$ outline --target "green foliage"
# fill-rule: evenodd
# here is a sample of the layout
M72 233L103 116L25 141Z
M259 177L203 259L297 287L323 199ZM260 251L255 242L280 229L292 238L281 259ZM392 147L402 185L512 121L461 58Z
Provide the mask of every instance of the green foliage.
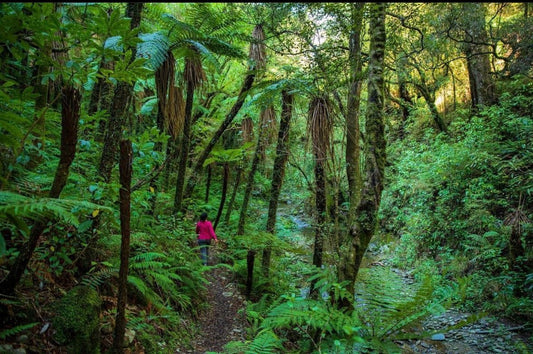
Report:
M426 257L436 260L435 265L443 275L455 279L470 279L465 283L468 295L464 299L469 306L499 312L512 302L513 294L524 286L524 277L511 275L508 251L511 228L504 224L512 212L525 207L524 200L533 192L533 181L530 167L533 160L533 122L531 116L531 80L517 79L508 83L507 92L501 95L499 104L481 110L477 116L471 116L466 112L459 112L450 126L449 136L428 134L424 143L408 140L398 141L389 146L389 157L392 162L387 175L392 176L383 195L380 216L385 231L393 233L401 238L399 250L394 259L401 265L414 264L421 265ZM529 221L524 217L520 222L522 248L527 249L530 244L527 237ZM531 255L525 255L524 264L530 261ZM502 278L498 286L494 280L495 276Z
M30 323L22 325L19 325L12 328L6 329L0 331L0 339L3 340L11 336L17 335L25 331L34 327L39 323L37 322L33 322L35 323Z

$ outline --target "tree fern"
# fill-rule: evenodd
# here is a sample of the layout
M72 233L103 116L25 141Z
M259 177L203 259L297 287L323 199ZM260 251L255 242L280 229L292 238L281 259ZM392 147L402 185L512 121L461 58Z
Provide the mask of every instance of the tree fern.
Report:
M156 32L154 33L150 33L140 34L139 37L141 41L137 46L137 56L140 57L147 58L150 65L153 70L155 70L161 66L166 59L168 55L169 45L169 41L167 36L160 32Z

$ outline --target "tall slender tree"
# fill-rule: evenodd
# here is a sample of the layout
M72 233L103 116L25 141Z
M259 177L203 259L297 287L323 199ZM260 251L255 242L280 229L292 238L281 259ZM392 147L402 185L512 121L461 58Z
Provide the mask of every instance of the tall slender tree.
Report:
M361 89L363 80L362 75L362 60L361 56L363 17L365 3L356 3L351 5L353 26L349 35L349 53L350 75L350 86L347 101L346 124L346 149L345 153L346 163L346 174L349 188L350 216L354 216L353 210L354 210L358 201L361 186L360 147L360 138L359 115Z
M322 96L318 96L310 100L307 125L308 135L312 143L312 150L314 158L315 192L315 210L316 214L315 227L315 236L313 258L313 265L318 268L321 268L323 261L324 235L326 223L327 204L326 191L326 165L328 157L331 157L332 131L331 105L326 97ZM314 292L313 285L310 292Z
M354 294L355 281L364 255L377 225L377 214L381 199L381 194L383 189L386 154L386 142L384 134L384 119L383 115L384 103L384 77L383 70L386 39L385 24L385 15L386 3L373 3L369 5L370 11L370 27L371 31L370 56L368 75L368 94L365 127L366 136L365 143L365 158L364 181L361 197L355 210L356 216L349 229L349 244L339 267L340 272L339 279L348 281L349 293ZM340 305L353 310L353 299L346 301Z
M290 128L294 103L294 96L288 89L282 90L282 108L279 127L276 151L276 156L274 162L272 179L266 229L268 233L274 234L277 215L278 204L285 173L286 166L289 154L289 138ZM262 260L262 273L268 276L270 267L272 248L268 245L263 249Z
M126 113L128 104L131 100L133 86L132 82L120 81L117 85L114 92L114 96L110 110L108 123L104 139L104 144L99 166L99 174L104 182L110 182L111 178L112 168L118 160L118 144L121 139L122 131L126 118ZM130 27L133 31L140 26L141 18L141 14L143 7L143 2L137 3L128 3L126 9L126 17L131 18ZM136 45L130 45L131 55L130 60L130 64L135 60L136 54Z
M183 187L185 183L186 171L188 163L191 135L191 121L194 98L194 90L199 87L206 78L202 65L199 54L195 49L191 47L190 55L186 57L185 63L184 80L187 86L187 95L186 99L182 133L179 155L178 174L176 184L174 203L174 212L176 213L182 209L183 195Z
M78 133L78 127L80 115L81 97L79 91L71 86L66 86L62 91L62 126L61 137L60 156L53 183L49 193L49 198L59 198L62 191L67 182L68 177L71 165L75 157ZM38 243L40 238L50 220L44 219L36 222L31 230L28 242L21 249L9 273L0 283L0 292L7 294L12 293L19 282Z

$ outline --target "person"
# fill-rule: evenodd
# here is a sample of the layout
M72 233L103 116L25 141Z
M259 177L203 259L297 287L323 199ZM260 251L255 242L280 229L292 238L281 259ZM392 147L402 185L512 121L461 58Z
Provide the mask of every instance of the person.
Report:
M197 236L198 244L200 248L200 253L203 265L207 265L208 261L208 248L211 243L211 239L214 239L216 244L218 241L217 236L212 225L211 221L207 220L208 214L204 212L200 215L200 220L196 224L196 232Z

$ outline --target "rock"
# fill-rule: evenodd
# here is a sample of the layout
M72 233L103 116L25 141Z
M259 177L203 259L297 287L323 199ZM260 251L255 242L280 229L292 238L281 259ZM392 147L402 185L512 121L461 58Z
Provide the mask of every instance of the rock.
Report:
M28 335L22 334L24 335L20 335L17 339L17 342L22 343L28 343L29 339Z
M436 334L432 335L431 340L440 341L446 340L445 339L445 338L444 334L438 333L440 334Z

